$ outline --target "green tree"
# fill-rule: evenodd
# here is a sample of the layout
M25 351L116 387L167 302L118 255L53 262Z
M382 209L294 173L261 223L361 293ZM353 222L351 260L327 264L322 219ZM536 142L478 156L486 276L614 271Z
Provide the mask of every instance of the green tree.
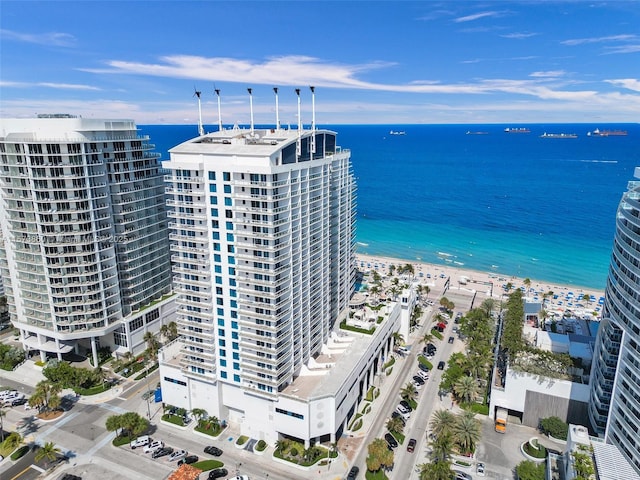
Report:
M159 348L159 344L158 341L153 333L148 331L144 334L143 339L147 345L147 351L148 357L154 361L156 360L156 356Z
M0 409L0 443L4 441L4 433L3 422L3 418L6 414L6 412L5 411Z
M36 462L45 459L45 464L56 460L58 454L62 451L52 442L47 442L37 450L34 458Z
M431 451L430 455L432 462L448 462L450 457L453 452L454 444L454 439L451 433L447 431L435 437L435 439L431 442Z
M516 467L517 476L519 480L545 480L545 463L536 463L529 460L520 462Z
M22 437L18 432L15 431L10 433L4 441L3 445L8 449L10 450L14 450L19 447L22 442L23 438Z
M200 424L201 419L205 418L207 415L207 411L201 408L195 408L191 410L191 415L195 418L198 425Z
M454 415L450 411L443 409L439 409L434 412L429 423L429 427L434 436L438 437L445 433L449 431L455 420Z
M393 332L392 336L394 344L394 347L404 345L405 341L403 335L396 331L397 332Z
M496 305L496 301L492 298L486 298L481 304L480 308L484 311L488 318L491 314Z
M32 395L29 400L29 404L33 406L42 405L44 410L47 412L60 406L61 400L58 395L62 389L60 385L47 380L41 380L37 385Z
M419 476L420 480L451 480L453 477L453 473L451 469L451 463L447 461L439 461L441 462L427 463L419 465L420 472Z
M462 376L455 381L453 385L453 391L457 399L462 402L467 404L471 403L475 401L478 395L478 386L477 382L475 378L470 376Z
M122 427L122 415L111 415L106 419L105 424L107 431L115 431L118 437L120 435L120 430Z
M427 333L425 334L424 334L421 340L425 345L432 342L434 339L435 338L433 334L431 333Z
M544 434L549 435L560 440L566 440L569 428L568 424L558 417L556 416L552 416L542 419L540 422L540 429Z
M464 453L472 453L474 450L481 437L481 424L479 420L475 419L475 414L470 411L464 411L462 414L457 416L451 428L451 432L454 440L461 448Z
M417 392L413 383L409 382L402 388L400 392L400 396L405 400L410 403L414 401L417 397Z
M389 450L387 443L384 439L376 438L368 445L368 454L366 461L367 469L372 472L378 472L381 468L392 466L394 461L394 455L393 451Z
M127 412L121 415L121 428L127 432L128 436L135 437L141 434L146 431L149 427L149 422L138 414L134 412Z
M399 417L392 417L387 420L386 426L389 432L394 433L402 433L404 428L404 424L401 418Z

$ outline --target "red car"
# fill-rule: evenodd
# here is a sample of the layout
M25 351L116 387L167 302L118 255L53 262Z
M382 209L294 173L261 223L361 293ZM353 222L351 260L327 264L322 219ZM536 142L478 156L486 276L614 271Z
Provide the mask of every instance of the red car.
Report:
M417 442L416 443L416 439L412 438L413 439L410 439L407 445L407 451L411 453L414 452L415 447Z

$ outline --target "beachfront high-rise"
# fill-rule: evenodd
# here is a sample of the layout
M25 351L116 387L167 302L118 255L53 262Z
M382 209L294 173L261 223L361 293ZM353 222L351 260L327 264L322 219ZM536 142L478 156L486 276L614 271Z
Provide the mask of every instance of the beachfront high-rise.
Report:
M393 322L388 322L371 338L363 339L362 346L338 330L338 322L346 316L355 283L355 185L349 151L337 146L337 133L324 129L285 129L276 124L273 129L233 128L202 135L170 149L170 161L162 163L171 175L167 176L172 257L177 308L177 319L182 339L160 351L160 362L163 402L188 409L203 408L210 414L237 424L244 434L274 442L282 433L304 440L334 436L374 377L373 360L379 369L380 350L389 346L392 332L399 329L400 307ZM338 358L353 355L343 368L334 368Z
M137 353L145 348L143 337L146 331L157 332L163 321L170 321L175 310L172 297L171 270L163 177L158 159L148 137L139 135L134 121L86 119L60 114L27 119L0 119L0 220L3 242L0 246L0 269L7 297L11 320L19 332L24 349L38 351L44 361L47 352L58 356L72 351L92 354L95 366L99 347L108 347L113 351Z
M593 428L609 443L615 444L640 475L640 389L640 181L630 181L619 205L616 217L616 227L606 289L602 319L597 338L591 374L591 389L589 415ZM640 180L640 167L635 169L635 177Z

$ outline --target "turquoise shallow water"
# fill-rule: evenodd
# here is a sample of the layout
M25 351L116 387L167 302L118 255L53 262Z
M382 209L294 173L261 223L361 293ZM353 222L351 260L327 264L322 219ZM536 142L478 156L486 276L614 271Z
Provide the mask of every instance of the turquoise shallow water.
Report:
M640 124L595 124L527 125L531 132L527 134L507 134L503 128L526 125L354 125L320 126L338 132L338 144L351 150L358 187L358 252L395 257L531 278L536 280L602 289L605 285L617 206L635 167L640 165ZM168 158L167 149L197 134L196 126L140 126L141 132L149 135L164 159ZM597 128L628 130L627 137L589 138L586 133ZM578 133L577 139L555 139L539 138L544 133ZM467 131L484 131L485 135L465 135ZM405 131L406 135L389 135L390 130ZM206 126L205 131L213 131L217 127Z

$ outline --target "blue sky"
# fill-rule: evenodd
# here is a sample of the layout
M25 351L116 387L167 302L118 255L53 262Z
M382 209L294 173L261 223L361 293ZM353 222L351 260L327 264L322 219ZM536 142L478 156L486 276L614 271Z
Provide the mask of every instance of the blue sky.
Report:
M301 89L302 122L311 123L310 85L316 86L316 120L318 124L366 123L470 123L637 122L640 114L640 1L634 1L380 1L205 1L0 1L0 115L26 117L41 113L72 113L87 117L132 118L139 124L177 124L198 122L194 87L201 91L204 124L215 124L218 120L215 88L220 89L223 123L249 123L250 115L248 88L252 88L255 123L275 123L274 86L279 88L280 122L297 124L296 87Z

